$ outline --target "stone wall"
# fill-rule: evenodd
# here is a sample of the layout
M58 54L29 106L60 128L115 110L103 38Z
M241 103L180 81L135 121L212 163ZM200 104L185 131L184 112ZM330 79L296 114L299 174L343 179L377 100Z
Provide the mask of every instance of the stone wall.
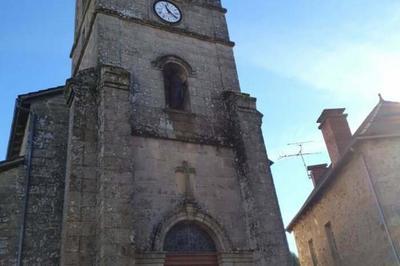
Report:
M130 146L134 151L133 155L135 168L133 203L135 215L135 227L137 232L142 232L136 236L136 244L139 251L151 251L152 245L152 233L167 217L185 202L185 177L176 173L176 168L181 167L185 160L189 168L193 168L194 172L190 177L190 185L194 200L203 211L211 216L222 225L230 240L232 245L229 249L240 250L250 250L245 219L238 219L234 217L244 217L245 213L240 192L240 185L236 176L235 165L235 156L232 149L227 148L157 139L151 139L139 137L133 137L130 142Z
M8 162L0 162L0 265L17 265L18 247L23 206L24 182L26 178L26 170L23 164L24 162L24 158L18 160L19 162L15 163L16 161ZM10 167L6 166L7 163Z
M283 229L283 225L274 184L270 167L270 162L268 158L261 129L262 119L262 114L257 111L256 104L256 99L249 96L250 95L234 92L224 92L223 95L227 109L229 120L229 137L235 152L235 159L236 175L240 184L240 191L242 198L242 203L245 207L245 212L249 241L255 254L255 265L289 265L289 256L287 242Z
M330 185L328 189L323 192L324 196L317 201L300 219L293 229L300 257L301 265L313 265L308 242L312 240L315 250L318 265L367 265L395 265L392 249L391 251L372 191L369 184L364 164L359 152L356 151L346 166L337 174L337 178ZM325 225L330 222L338 253L333 254L325 229ZM378 154L372 149L374 160L387 157L386 153Z
M222 240L227 261L231 252L238 250L247 254L233 254L248 261L250 251L255 250L255 265L287 265L288 250L261 130L261 115L257 112L254 99L241 93L233 53L233 44L229 39L224 10L218 0L206 1L178 1L183 13L183 20L175 26L162 23L152 10L153 1L141 0L97 0L90 3L88 12L80 27L80 40L76 40L72 53L73 63L73 78L68 82L67 91L70 107L70 130L67 171L67 184L62 265L76 265L80 263L103 265L130 265L138 256L146 261L146 252L162 252L162 245L154 242L160 241L168 215L180 210L178 217L208 224ZM162 63L166 56L180 62L188 74L188 98L191 105L183 111L167 109ZM91 189L82 185L86 179L91 179ZM225 95L226 90L231 92L235 100ZM83 211L88 207L96 214Z
M108 266L111 261L124 266L135 260L135 253L163 252L162 235L171 216L175 213L178 221L183 218L206 224L219 242L220 252L244 252L243 256L248 259L248 251L256 250L255 265L286 265L288 256L286 241L260 127L262 118L255 108L255 100L246 95L231 92L237 97L235 101L222 95L216 104L219 108L215 115L219 120L209 121L210 127L202 128L205 135L201 134L197 113L183 112L169 114L161 108L152 108L137 110L137 103L144 100L135 94L131 84L135 84L134 76L123 69L110 66L101 66L81 73L67 84L67 94L70 101L70 136L68 152L67 184L64 226L63 265L74 265L85 262ZM171 133L165 134L160 126L150 121L158 115L168 117ZM189 139L179 133L181 127L186 128L188 133L198 137ZM212 130L213 123L227 125L223 131ZM84 181L91 181L91 187L84 186ZM213 132L217 142L210 141ZM86 207L95 214L83 212ZM149 121L143 124L137 121Z
M23 103L30 108L31 113L25 134L31 135L33 125L33 145L29 142L21 148L29 151L21 150L21 154L26 153L26 166L22 165L0 172L1 218L4 222L1 226L1 238L10 238L3 249L8 251L6 256L0 259L2 265L15 265L17 261L18 240L22 237L21 232L24 217L23 208L25 200L28 200L25 218L25 225L21 258L24 265L58 265L60 257L61 233L61 225L63 208L66 150L67 122L68 113L62 94L49 96L33 97ZM31 151L31 171L27 170L30 151ZM26 196L25 187L29 178L28 196ZM30 139L26 135L24 139Z
M150 257L163 252L163 236L174 223L184 220L198 223L208 230L217 244L221 262L225 265L287 265L289 254L261 130L261 114L256 110L255 99L241 93L233 53L233 44L229 39L224 10L219 0L199 1L178 1L184 17L182 21L173 27L160 21L152 10L153 0L89 0L77 2L77 23L75 43L71 54L73 62L73 78L67 81L65 89L66 105L62 96L32 98L29 103L35 118L31 182L23 258L25 265L133 265L137 257L143 261L150 251ZM185 111L170 110L166 106L161 61L166 55L178 59L188 73L188 94L191 106Z
M177 25L171 26L162 22L153 12L153 1L141 0L134 1L124 0L96 0L98 1L91 0L84 14L81 5L78 6L77 15L77 21L75 42L72 51L73 65L74 75L80 70L96 66L97 62L97 56L93 57L94 61L87 61L89 54L96 53L101 51L90 49L96 47L97 42L101 42L106 32L101 31L97 24L102 23L99 15L111 16L141 27L160 31L170 32L172 36L187 37L205 41L211 43L222 43L230 47L234 45L229 40L229 35L225 15L225 10L219 7L220 3L214 3L206 4L193 1L183 1L178 3L183 13L183 20ZM115 26L119 27L114 23L109 26L114 26L114 30L106 33L118 33L119 32ZM126 35L118 35L118 39L114 39L116 43L119 38ZM156 44L153 39L151 43ZM110 58L114 56L110 54Z
M122 18L100 13L97 18L98 35L102 37L98 39L98 62L105 64L118 66L127 70L132 73L143 91L145 91L162 87L156 86L160 83L161 75L160 70L152 64L159 58L166 55L175 55L185 60L194 70L192 77L189 81L190 85L193 89L194 96L202 96L216 91L231 90L237 91L239 88L238 80L232 47L204 40L199 40L187 35L181 35L161 29L149 27L145 25L138 24ZM159 99L155 95L151 95L150 99L155 100ZM153 102L148 105L154 106Z
M96 60L97 52L97 30L94 21L96 15L95 12L95 7L96 1L92 0L85 0L86 4L84 7L82 4L82 0L77 0L76 12L76 16L75 33L74 41L71 53L72 61L72 68L73 72L78 69L80 65L79 69L83 70L91 67Z
M377 193L377 197L383 210L386 222L397 253L400 255L400 200L399 196L400 192L399 182L400 170L400 139L396 137L382 139L370 140L364 146L363 151L373 184Z
M225 23L225 13L215 5L208 5L203 2L197 1L181 1L176 3L182 11L182 21L176 25L165 27L183 30L188 33L206 36L212 38L217 38L223 40L229 40L226 21ZM97 7L103 9L111 11L115 14L120 14L128 18L138 19L153 26L157 26L161 27L167 25L160 20L153 11L153 3L156 1L140 0L131 1L127 0L97 0Z
M69 108L69 119L67 128L68 136L68 144L66 164L64 215L62 229L61 265L93 265L96 261L96 250L97 240L96 236L97 216L97 197L98 185L97 181L98 175L97 168L98 164L97 159L98 155L97 138L98 127L97 110L97 103L95 87L97 83L97 71L88 70L73 78L75 79L67 81L66 92L67 100Z
M156 132L165 137L171 137L182 136L184 131L187 139L207 138L214 142L222 142L221 136L226 127L224 120L219 117L222 99L220 94L224 90L239 91L239 84L232 50L228 47L205 42L193 42L191 38L185 37L176 38L174 34L150 28L109 16L99 15L99 21L95 26L96 30L101 32L102 39L99 43L95 41L96 35L92 35L93 42L91 42L87 52L83 58L82 64L83 68L95 66L98 61L105 64L110 64L123 67L131 72L132 80L131 89L133 93L135 127L147 128L148 134ZM196 114L195 118L197 127L191 130L186 127L179 130L179 123L171 131L171 123L175 120L172 116L185 121L185 115L165 113L165 99L162 70L155 64L158 59L166 55L176 55L185 60L193 69L188 81L189 85L190 107L192 113ZM96 49L98 49L98 58L96 58ZM151 47L147 43L152 43ZM117 26L118 31L114 30Z
M207 42L198 42L190 38L159 30L150 28L109 16L99 15L99 21L97 25L102 33L102 40L99 44L99 62L119 66L129 71L132 79L130 87L132 94L132 123L134 130L153 136L176 139L185 139L189 141L197 141L206 139L213 143L222 143L227 141L222 138L226 133L226 120L220 115L224 115L222 93L225 90L239 91L239 85L232 50L228 47ZM167 55L175 55L187 62L192 69L188 79L190 104L190 115L188 114L166 112L164 85L162 71L157 64L157 60ZM118 31L113 30L118 26Z
M58 265L60 257L61 233L61 228L63 209L66 153L68 114L64 98L61 93L55 96L33 99L30 103L30 107L36 118L35 125L32 160L32 169L30 179L31 185L29 189L29 201L26 219L26 226L23 256L23 263L27 265Z
M135 192L133 155L134 149L128 144L131 137L131 131L130 120L132 112L130 106L130 89L131 79L129 73L123 69L105 66L99 69L98 103L98 121L99 129L97 133L99 154L98 154L99 176L98 174L97 219L98 242L97 251L97 265L131 265L135 260L135 245L134 236L142 231L133 231L136 216L132 201Z

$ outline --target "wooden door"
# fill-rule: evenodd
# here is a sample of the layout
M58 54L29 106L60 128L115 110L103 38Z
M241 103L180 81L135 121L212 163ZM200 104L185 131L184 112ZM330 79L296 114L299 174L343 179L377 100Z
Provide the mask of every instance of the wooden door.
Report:
M205 254L167 254L166 259L165 266L218 266L218 263L217 254L213 253L209 253Z

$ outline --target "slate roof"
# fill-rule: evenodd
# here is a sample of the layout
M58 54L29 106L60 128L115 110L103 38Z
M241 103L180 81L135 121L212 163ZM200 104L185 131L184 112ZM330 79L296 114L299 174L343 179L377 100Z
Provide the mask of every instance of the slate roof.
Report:
M64 86L57 86L59 87L50 88L46 89L19 95L18 98L21 102L25 102L41 97L48 97L54 95L60 94L64 92Z
M313 206L323 195L324 190L326 189L337 176L338 171L351 159L352 152L351 151L355 144L364 139L373 138L377 138L400 137L400 103L396 102L386 101L381 98L379 102L367 117L358 129L354 134L351 141L344 154L335 167L330 166L326 173L322 178L321 182L316 186L301 208L300 210L289 224L286 229L289 233L292 231L294 226L305 212Z

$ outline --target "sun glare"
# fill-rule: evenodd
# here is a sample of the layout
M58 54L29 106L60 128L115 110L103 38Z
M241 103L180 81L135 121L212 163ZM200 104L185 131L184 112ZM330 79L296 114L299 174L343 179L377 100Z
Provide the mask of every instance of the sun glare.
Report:
M392 56L384 58L379 63L378 67L379 77L381 85L381 88L379 88L379 91L382 95L384 99L395 101L400 101L400 56L398 55L396 56Z

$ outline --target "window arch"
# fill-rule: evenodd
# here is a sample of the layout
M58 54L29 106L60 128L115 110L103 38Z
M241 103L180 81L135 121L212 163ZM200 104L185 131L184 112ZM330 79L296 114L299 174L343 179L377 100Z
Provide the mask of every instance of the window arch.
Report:
M216 252L217 250L216 246L213 239L211 237L203 228L196 224L192 222L184 221L177 224L170 229L165 238L164 245L164 251L168 252L177 253L199 253Z
M227 233L220 223L211 216L205 212L204 212L195 204L187 202L181 206L181 205L164 216L161 222L154 227L154 234L151 241L152 250L160 252L164 251L167 235L174 226L183 222L188 222L198 226L208 234L212 238L217 250L220 252L227 252L232 251L232 243Z
M174 62L167 62L163 67L163 73L166 102L167 107L172 109L179 110L189 110L189 106L188 77L187 71L179 64Z

